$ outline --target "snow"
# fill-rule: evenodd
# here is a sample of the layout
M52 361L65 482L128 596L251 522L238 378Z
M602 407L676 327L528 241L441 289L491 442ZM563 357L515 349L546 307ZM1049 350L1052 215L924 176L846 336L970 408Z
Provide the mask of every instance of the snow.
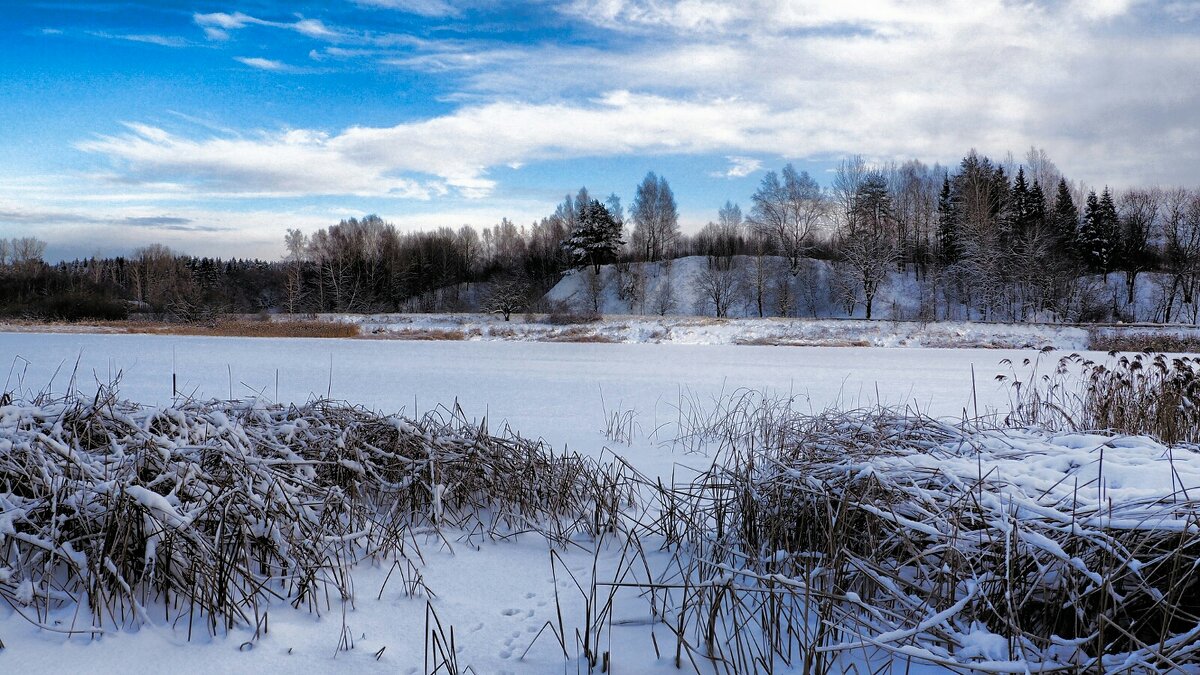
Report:
M527 319L518 316L507 323L497 316L472 314L370 314L366 315L321 315L324 320L356 324L367 337L472 341L605 342L635 344L743 345L901 347L1032 349L1047 347L1064 350L1086 350L1090 340L1088 329L1076 326L1041 324L1005 324L974 322L903 322L842 319L754 318L727 319L678 316L609 316L599 320L563 325L552 324L537 316Z
M606 314L656 314L714 316L714 307L705 294L701 280L710 264L706 256L690 256L670 261L603 266L597 279L589 269L570 271L545 297L546 302L579 310L594 310ZM760 261L766 271L763 302L766 315L778 314L780 280L789 279L792 300L788 312L791 316L815 318L865 318L865 302L855 280L842 278L829 260L802 259L796 276L787 276L788 261L775 256L764 256ZM1074 311L1113 321L1162 321L1165 316L1172 282L1168 273L1148 272L1137 275L1132 302L1128 301L1125 273L1083 276L1076 280L1076 302L1083 304ZM931 314L933 287L910 266L906 272L893 271L881 282L873 302L873 318L914 322ZM755 289L759 259L749 256L733 256L730 275L736 280L729 317L758 317ZM1177 297L1170 316L1174 323L1196 323L1195 305L1180 308ZM951 310L953 319L980 319L978 310L955 305ZM1036 320L1062 321L1048 311ZM662 299L667 288L672 302L665 306ZM848 312L842 297L853 297ZM947 311L943 305L937 316ZM636 292L639 283L644 292Z
M648 319L609 330L631 334L667 328L671 344L542 343L495 340L446 341L261 339L89 334L0 334L0 351L11 363L5 389L63 391L70 385L87 392L118 378L122 397L153 406L171 401L173 373L180 391L192 397L258 397L290 403L327 395L386 412L421 413L439 406L459 406L471 417L564 447L600 457L615 451L650 476L686 475L710 460L669 444L681 415L747 389L797 398L797 407L819 410L888 404L907 405L928 414L952 417L1004 407L1008 392L991 380L1001 359L1037 358L1036 351L1018 350L745 346L730 344L736 331L722 323ZM132 656L157 670L185 673L244 672L421 672L424 655L426 600L407 598L389 566L361 565L354 574L355 602L319 617L284 606L270 608L269 635L242 649L254 636L253 626L214 638L186 636L186 628L152 621L136 632L81 638L37 630L0 602L0 669L9 672L128 672ZM539 537L523 537L475 546L422 539L423 578L438 596L431 602L444 626L454 625L461 662L481 673L586 672L586 665L565 661L553 637L534 638L561 604L567 623L582 621L583 601L560 568L552 579L550 549ZM995 470L1032 501L1055 498L1072 486L1054 483L1073 470L1084 482L1100 476L1099 451L1104 451L1103 483L1085 498L1151 500L1175 491L1177 482L1200 491L1200 463L1143 440L1067 434L1051 438L1015 431L986 437ZM616 671L678 673L669 657L655 662L649 633L635 603L615 615L621 625L609 633ZM614 565L621 551L600 546L597 555L573 550L562 555L567 570L580 577ZM977 460L965 453L960 458L919 455L878 460L976 474ZM970 632L958 655L997 660L1008 653L983 629ZM632 410L636 438L626 447L604 438L607 413ZM146 491L133 496L162 514L174 513L170 501ZM766 320L748 324L755 337L778 337L771 327L791 324ZM1027 333L1035 346L1048 336L1070 342L1077 335L1034 331ZM353 637L354 650L335 651L343 635ZM939 672L934 666L919 666L909 672ZM406 325L365 320L364 326ZM0 421L17 419L0 408ZM49 618L69 623L70 613Z
M259 397L286 402L328 396L386 412L419 412L458 404L474 419L486 418L495 430L507 422L524 435L543 436L556 445L593 453L604 444L605 410L633 410L644 438L693 402L707 403L743 388L799 396L816 412L833 405L856 408L881 403L910 406L933 415L960 416L963 412L1007 406L1007 391L992 382L1004 357L1016 362L1039 355L1026 350L896 349L669 344L536 343L499 341L408 341L337 339L284 339L92 334L0 334L0 353L9 355L7 387L36 392L44 388L65 391L74 373L76 386L86 392L119 376L121 396L147 405L164 404L171 400L173 372L179 392L197 398Z

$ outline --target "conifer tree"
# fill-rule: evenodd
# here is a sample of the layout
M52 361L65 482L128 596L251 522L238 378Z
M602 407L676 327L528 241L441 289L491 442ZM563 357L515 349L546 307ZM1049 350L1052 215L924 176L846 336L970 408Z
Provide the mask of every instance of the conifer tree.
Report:
M1121 249L1119 220L1111 190L1106 185L1099 201L1099 220L1101 237L1104 244L1105 255L1103 272L1107 274L1120 266Z
M1043 232L1046 224L1047 216L1045 195L1039 183L1034 182L1029 192L1028 211L1029 222L1034 232L1039 234Z
M1050 220L1051 229L1056 248L1064 256L1074 257L1079 225L1079 214L1065 178L1060 178L1054 207Z
M1080 257L1090 271L1107 275L1112 270L1115 260L1116 236L1117 232L1116 221L1116 212L1110 191L1106 187L1101 198L1097 196L1094 190L1089 192L1086 202L1085 212L1078 236L1078 249Z
M595 274L599 274L601 265L616 261L619 250L624 243L621 238L622 232L622 225L599 200L592 199L579 207L577 215L577 225L575 230L563 244L575 266L593 266Z
M1030 227L1032 223L1029 187L1026 181L1023 167L1020 167L1013 183L1010 202L1008 229L1016 247L1021 246L1027 239Z
M959 258L959 232L958 211L954 203L949 176L945 175L938 201L938 211L939 219L937 232L938 254L939 260L944 267L953 264Z

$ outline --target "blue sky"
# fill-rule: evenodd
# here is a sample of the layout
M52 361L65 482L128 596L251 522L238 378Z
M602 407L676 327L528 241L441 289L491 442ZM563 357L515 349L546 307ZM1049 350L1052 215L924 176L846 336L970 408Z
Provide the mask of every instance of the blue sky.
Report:
M34 235L50 242L50 257L121 253L154 241L197 255L279 257L286 227L313 230L348 216L375 212L405 228L468 224L486 227L507 216L522 225L550 212L563 195L585 184L594 194L618 193L627 204L639 179L650 169L666 176L675 188L685 229L701 227L727 198L745 204L765 171L792 161L824 181L839 157L857 153L879 162L908 160L952 163L971 147L997 156L1041 146L1067 175L1090 184L1200 184L1200 1L1060 0L1049 2L865 0L853 3L806 0L530 0L330 0L326 2L214 1L107 2L7 0L0 8L0 236Z

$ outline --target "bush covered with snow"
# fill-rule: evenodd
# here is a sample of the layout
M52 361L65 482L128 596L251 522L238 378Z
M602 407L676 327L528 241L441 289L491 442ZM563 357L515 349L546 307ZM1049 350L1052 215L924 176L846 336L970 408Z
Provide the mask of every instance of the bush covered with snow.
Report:
M1200 671L1200 621L1195 602L1200 586L1195 570L1200 563L1200 456L1194 448L1170 448L1144 438L962 426L886 410L816 415L790 414L774 404L759 418L730 415L724 438L711 437L726 448L714 467L685 488L647 484L658 506L634 531L666 543L677 555L658 578L619 581L643 589L687 655L730 665L730 672L761 672L780 662L807 672L838 672L853 661L913 660L982 672Z
M416 420L375 414L346 404L320 400L299 406L264 405L254 401L181 401L169 408L150 408L119 400L106 389L94 398L69 397L51 401L6 402L0 409L0 597L22 615L52 631L92 634L143 623L150 612L185 623L189 637L195 627L215 633L240 625L258 625L266 605L279 599L320 613L334 599L352 597L350 570L359 561L395 559L412 594L426 591L407 541L417 531L440 537L444 527L471 538L505 535L535 526L551 540L607 527L623 502L612 482L590 459L553 453L547 446L511 435L495 436L450 411ZM72 626L51 625L45 619L52 610L73 604L83 609Z

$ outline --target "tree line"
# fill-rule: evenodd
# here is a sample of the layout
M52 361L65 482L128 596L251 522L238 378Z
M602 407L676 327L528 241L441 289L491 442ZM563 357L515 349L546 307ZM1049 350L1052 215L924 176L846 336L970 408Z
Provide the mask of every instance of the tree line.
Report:
M144 246L128 256L44 263L44 243L29 237L0 241L0 313L45 318L117 318L136 311L187 320L225 312L333 312L434 311L488 308L508 314L537 299L573 268L599 279L602 265L656 263L690 255L706 256L709 270L700 282L727 305L736 294L759 316L798 314L798 298L820 286L850 314L860 309L873 318L880 288L900 277L921 297L922 319L951 319L1085 321L1128 318L1196 321L1200 278L1200 189L1135 188L1121 191L1083 186L1064 177L1043 151L1031 149L1021 163L1009 156L999 161L971 151L953 168L919 162L872 164L857 156L841 161L827 186L789 164L765 174L744 209L727 201L708 224L692 235L681 232L677 202L667 179L650 172L636 187L627 212L617 194L594 198L585 187L565 197L552 213L523 227L505 218L493 226L404 232L375 215L347 219L311 233L288 230L281 261L225 260L176 254L162 245ZM1106 278L1120 272L1125 286L1124 306L1133 305L1139 278L1151 272L1162 307L1155 317L1122 317L1118 302L1084 281ZM813 261L821 261L836 272L829 278L816 277Z

